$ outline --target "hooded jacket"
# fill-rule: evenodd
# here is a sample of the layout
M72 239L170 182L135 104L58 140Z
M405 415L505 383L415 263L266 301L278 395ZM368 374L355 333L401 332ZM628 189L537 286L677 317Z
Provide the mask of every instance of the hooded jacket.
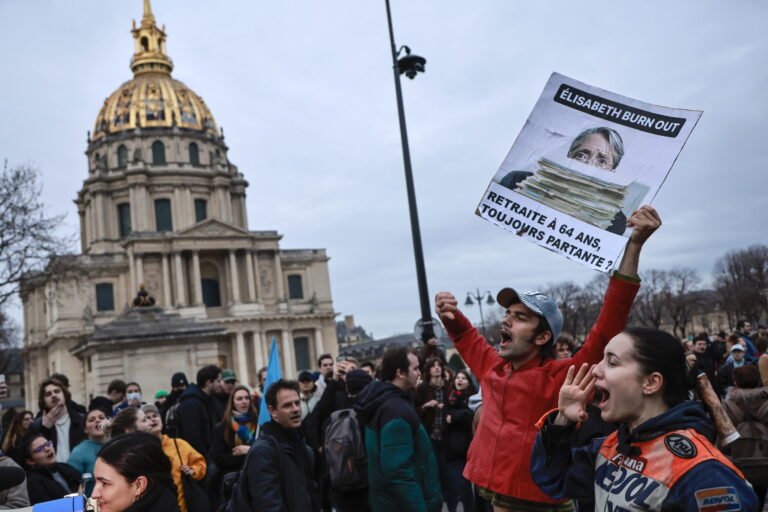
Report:
M178 436L187 441L197 453L207 454L212 444L212 433L216 420L216 414L212 398L194 384L190 384L180 398L177 411L178 419Z
M556 409L539 420L540 431L534 446L531 469L534 482L545 492L556 499L569 498L595 501L595 510L674 510L699 511L734 510L757 511L757 496L737 468L712 445L716 433L702 404L686 401L644 422L631 431L625 423L621 423L618 430L606 437L597 439L585 446L573 446L577 426L556 426L551 423L557 414Z
M411 395L393 384L374 380L358 394L354 408L358 418L365 428L365 443L368 460L369 492L371 509L375 512L431 512L440 510L442 502L437 464L432 449L432 444L414 409Z

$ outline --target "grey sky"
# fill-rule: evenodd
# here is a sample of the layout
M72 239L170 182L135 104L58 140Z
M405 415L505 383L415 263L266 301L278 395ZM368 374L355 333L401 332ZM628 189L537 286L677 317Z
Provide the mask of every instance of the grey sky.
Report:
M768 82L768 38L765 31L768 3L696 1L666 2L481 2L393 0L395 39L428 59L426 73L403 85L430 294L445 289L462 296L476 287L496 292L503 284L529 288L568 279L583 283L595 273L508 233L473 215L476 204L518 133L552 71L643 101L674 107L704 110L704 114L654 203L665 223L648 244L642 259L642 268L692 265L709 278L714 260L726 251L765 241L764 212L768 210L766 135L761 123L768 110L764 84ZM325 247L329 254L335 310L350 315L378 337L410 330L419 313L384 3L380 1L273 2L153 0L157 23L166 25L174 75L203 97L224 130L232 160L247 177L250 229L278 229L285 248ZM131 20L141 18L142 2L0 0L0 44L4 48L0 86L0 156L12 164L30 162L42 169L45 180L44 199L53 212L67 212L68 230L76 230L77 214L72 202L86 175L85 140L103 100L131 75L128 65L132 51ZM478 320L477 308L470 309L470 318Z

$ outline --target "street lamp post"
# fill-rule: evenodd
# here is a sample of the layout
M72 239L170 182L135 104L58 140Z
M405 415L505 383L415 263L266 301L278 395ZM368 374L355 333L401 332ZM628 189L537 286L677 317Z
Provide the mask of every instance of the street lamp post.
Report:
M485 291L482 295L477 287L474 296L471 292L467 292L467 297L465 303L465 305L469 306L474 305L473 298L476 301L479 308L481 319L481 323L483 335L487 339L485 323L483 314L482 305L483 299L486 299L486 304L491 305L495 303L495 302L490 291Z
M420 72L424 72L425 59L417 55L411 55L410 47L404 46L399 50L396 49L393 31L389 0L385 0L386 6L390 39L401 137L411 227L421 310L421 320L423 327L422 341L426 341L434 336L424 261L411 164L400 80L400 74L404 74L412 80ZM398 60L399 54L404 50L406 55Z

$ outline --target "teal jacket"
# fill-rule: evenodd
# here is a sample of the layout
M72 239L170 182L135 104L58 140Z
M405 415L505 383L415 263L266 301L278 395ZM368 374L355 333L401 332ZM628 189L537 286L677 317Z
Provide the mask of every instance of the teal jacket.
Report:
M437 512L441 510L442 500L437 466L430 439L414 410L411 394L389 383L374 380L357 395L355 410L365 430L365 444L368 458L369 500L373 512Z

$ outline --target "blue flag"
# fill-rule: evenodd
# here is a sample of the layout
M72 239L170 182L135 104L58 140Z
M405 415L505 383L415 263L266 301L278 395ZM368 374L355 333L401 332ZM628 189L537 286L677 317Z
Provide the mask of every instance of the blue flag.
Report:
M271 384L281 379L280 362L277 347L276 338L272 337L269 353L269 359L264 387L264 396L266 392ZM265 396L261 400L258 423L260 425L271 420L271 417L268 411Z

